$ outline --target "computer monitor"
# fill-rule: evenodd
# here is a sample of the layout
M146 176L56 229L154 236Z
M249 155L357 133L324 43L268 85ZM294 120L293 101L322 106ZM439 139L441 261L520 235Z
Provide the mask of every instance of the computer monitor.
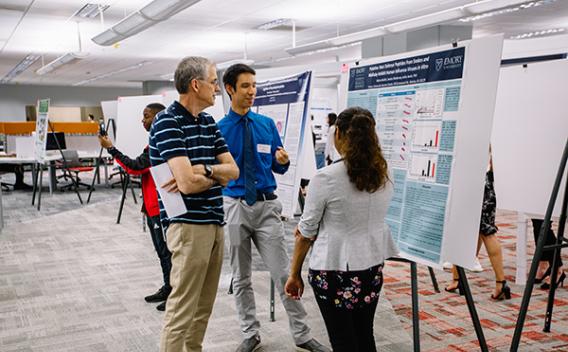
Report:
M46 150L58 150L58 146L57 141L59 144L59 148L64 149L66 149L65 135L64 132L47 132Z

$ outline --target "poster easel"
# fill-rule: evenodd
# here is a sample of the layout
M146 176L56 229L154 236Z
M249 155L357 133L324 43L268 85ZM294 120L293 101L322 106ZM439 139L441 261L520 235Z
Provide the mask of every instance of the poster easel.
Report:
M555 245L545 246L547 231L551 223L551 219L555 204L560 191L562 180L565 176L568 157L568 140L567 140L557 173L552 192L541 229L531 266L528 279L525 288L510 349L511 352L516 352L518 349L525 320L533 289L539 262L542 256L543 251L554 251L553 263L552 268L556 268L557 264L557 257L561 248L568 247L568 243L564 237L565 224L567 219L568 195L568 182L566 182L563 200L561 204L561 210L557 237L557 241ZM550 279L551 283L545 317L544 332L550 332L557 278L558 270L551 270Z

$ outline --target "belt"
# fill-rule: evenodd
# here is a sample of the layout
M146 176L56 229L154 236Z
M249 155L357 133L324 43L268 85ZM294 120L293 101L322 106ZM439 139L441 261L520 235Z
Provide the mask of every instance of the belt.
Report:
M256 202L257 201L268 201L277 199L277 195L274 193L267 193L257 192ZM245 198L245 196L241 196L243 197L237 197L237 199L244 200Z

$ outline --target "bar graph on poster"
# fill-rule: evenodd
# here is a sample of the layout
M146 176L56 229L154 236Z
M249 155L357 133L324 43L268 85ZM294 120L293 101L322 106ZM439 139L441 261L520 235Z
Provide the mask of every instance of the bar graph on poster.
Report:
M458 232L469 232L472 239L479 228L479 219L470 215L480 213L483 190L483 176L487 161L487 154L496 86L496 77L487 78L488 73L498 73L501 44L499 37L485 40L473 41L457 47L403 54L389 58L377 59L350 69L346 106L359 106L367 109L375 115L377 133L383 154L388 163L394 185L394 193L385 220L404 257L432 266L437 266L445 259L448 249L461 245L461 260L451 261L466 267L473 265L475 242L467 237L461 238ZM476 116L475 107L488 112L482 116ZM464 110L464 100L477 101ZM476 88L464 90L466 82ZM459 128L463 132L461 140L457 139ZM456 164L457 157L468 162ZM488 143L475 145L477 139ZM480 99L481 95L487 96L487 100ZM480 62L485 59L485 68Z

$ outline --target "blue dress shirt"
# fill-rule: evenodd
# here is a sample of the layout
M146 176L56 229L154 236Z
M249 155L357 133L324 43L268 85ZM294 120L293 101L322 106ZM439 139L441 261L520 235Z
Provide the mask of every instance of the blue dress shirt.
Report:
M255 170L256 186L257 192L270 193L274 191L277 187L273 172L280 174L284 174L289 168L290 162L284 165L279 164L276 159L275 154L278 148L283 146L281 139L275 124L271 118L255 113L250 110L243 116L239 115L231 109L227 115L220 121L218 122L218 126L235 161L241 171L238 179L230 181L223 191L223 195L235 198L245 197L245 189L243 152L245 119L248 119L249 126L252 130L252 139L255 164Z

